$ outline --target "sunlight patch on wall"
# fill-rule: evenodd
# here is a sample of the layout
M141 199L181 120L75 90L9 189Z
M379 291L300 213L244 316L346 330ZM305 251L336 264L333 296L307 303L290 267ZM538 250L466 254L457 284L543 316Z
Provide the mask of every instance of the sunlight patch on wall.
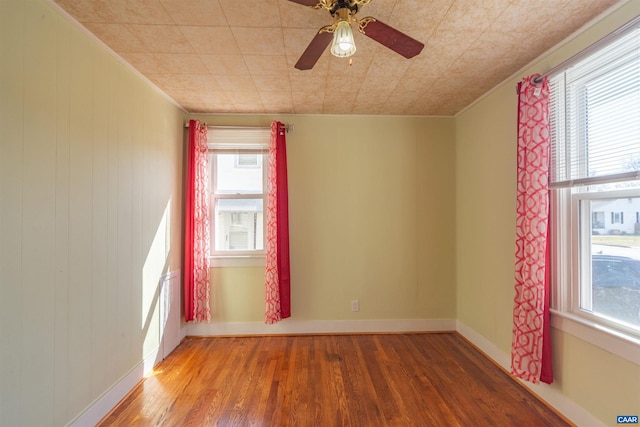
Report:
M144 356L157 349L160 343L161 326L160 321L160 289L163 279L169 268L169 256L171 245L171 199L166 204L163 215L160 220L143 266L142 301L141 314L142 323L141 327L144 335L143 352Z

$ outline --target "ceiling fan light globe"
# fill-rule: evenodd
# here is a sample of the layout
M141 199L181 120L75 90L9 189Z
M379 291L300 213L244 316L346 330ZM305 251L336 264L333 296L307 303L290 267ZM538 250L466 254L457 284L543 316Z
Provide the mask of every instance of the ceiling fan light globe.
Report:
M351 27L347 21L340 21L337 25L334 32L331 50L332 55L339 57L347 57L351 56L356 52L356 48Z

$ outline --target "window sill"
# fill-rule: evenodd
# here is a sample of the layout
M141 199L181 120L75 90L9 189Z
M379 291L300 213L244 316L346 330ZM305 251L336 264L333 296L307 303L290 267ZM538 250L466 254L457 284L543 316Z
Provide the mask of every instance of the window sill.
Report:
M598 347L606 351L614 354L630 362L640 366L640 339L635 338L604 326L596 322L568 313L551 310L551 326L563 331Z
M240 256L213 256L209 257L210 267L213 268L236 267L265 267L266 263L266 259L264 255L244 255Z

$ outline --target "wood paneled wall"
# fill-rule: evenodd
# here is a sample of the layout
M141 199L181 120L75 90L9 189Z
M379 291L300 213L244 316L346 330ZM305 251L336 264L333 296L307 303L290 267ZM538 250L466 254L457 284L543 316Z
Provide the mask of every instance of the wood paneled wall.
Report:
M66 425L159 346L161 332L157 294L160 276L179 267L182 170L183 112L42 0L0 1L0 417L0 425Z

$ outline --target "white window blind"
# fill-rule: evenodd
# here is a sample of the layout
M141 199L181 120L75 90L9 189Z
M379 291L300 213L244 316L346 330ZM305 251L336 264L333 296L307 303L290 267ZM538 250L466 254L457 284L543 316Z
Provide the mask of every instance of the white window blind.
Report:
M599 184L640 179L640 27L637 23L604 48L580 61L564 71L550 78L551 100L550 104L551 150L551 187L560 187Z
M268 151L271 131L270 128L255 128L248 127L244 128L209 128L207 133L209 150L219 152L225 152L247 154L263 153Z

